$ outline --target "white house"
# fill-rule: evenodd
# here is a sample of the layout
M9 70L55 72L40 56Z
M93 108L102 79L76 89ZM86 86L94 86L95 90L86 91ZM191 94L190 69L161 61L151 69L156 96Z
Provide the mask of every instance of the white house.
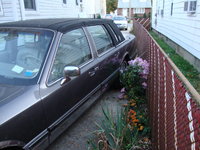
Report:
M130 14L132 18L133 17L136 15L139 16L143 16L144 14L148 15L151 11L151 1L149 0L118 0L117 14L119 15L128 16L130 17ZM129 14L129 10L130 8L131 12Z
M152 28L160 33L165 36L168 42L172 47L176 49L177 53L181 55L197 68L200 72L200 0L154 0L153 2L152 13Z
M0 0L0 23L12 21L24 20L31 19L52 18L66 18L89 17L94 17L95 14L105 15L106 11L106 7L105 0ZM95 6L98 5L98 7Z
M102 16L105 16L106 12L106 0L81 0L82 2L83 10L84 12L82 13L86 15L84 16L90 17L94 17L94 14L98 15L96 14L98 14Z

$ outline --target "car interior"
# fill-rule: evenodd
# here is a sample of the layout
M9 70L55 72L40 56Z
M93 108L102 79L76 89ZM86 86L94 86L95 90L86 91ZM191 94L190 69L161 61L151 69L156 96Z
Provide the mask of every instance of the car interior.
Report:
M5 69L0 69L5 71L0 71L0 75L9 76L15 78L32 78L36 75L39 70L42 63L48 47L49 43L49 39L43 35L35 34L37 33L17 32L8 32L7 34L3 33L3 34L0 33L1 46L0 53L0 59L1 67L5 67Z

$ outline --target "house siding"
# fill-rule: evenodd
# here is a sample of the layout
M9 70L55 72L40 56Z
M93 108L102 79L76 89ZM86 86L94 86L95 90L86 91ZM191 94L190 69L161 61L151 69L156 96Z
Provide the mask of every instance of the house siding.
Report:
M75 4L75 0L68 0L67 3L68 4L63 4L63 1L61 0L55 0L51 1L47 0L35 0L36 4L36 11L25 10L24 7L24 1L22 0L1 0L1 2L3 10L3 14L1 15L0 16L0 23L14 21L32 19L51 18L75 18L79 17L79 6Z
M85 16L86 17L90 17L88 18L94 17L94 15L100 14L102 18L103 17L106 15L106 0L83 0L83 13Z
M158 0L153 3L152 18L152 28L164 35L179 45L186 50L195 57L199 59L200 59L200 0L197 0L197 6L196 13L194 14L188 14L190 13L184 11L184 1L182 0L174 0L173 3L173 12L171 16L171 0L165 0L164 7L164 12L163 17L160 12L161 8L163 8L163 1Z
M63 4L63 0L35 0L36 6L36 10L26 10L24 7L24 0L0 0L3 9L3 13L0 12L0 23L14 21L32 19L53 18L71 18L88 17L86 18L94 17L95 14L99 14L103 17L106 13L106 0L84 0L81 4L79 0L77 6L75 0L67 0L67 4ZM82 9L79 8L82 6Z
M69 18L79 17L79 7L80 6L76 5L75 0L68 0L67 3L68 4L63 4L63 1L61 0L55 0L51 1L47 0L36 0L36 11L31 11L25 10L23 5L22 9L24 9L24 12L25 19L31 19L48 18L64 18L71 17Z
M0 16L0 22L3 22L1 23L6 22L13 21L14 20L13 13L14 15L13 8L13 1L11 0L1 0L2 10L3 11L1 15Z

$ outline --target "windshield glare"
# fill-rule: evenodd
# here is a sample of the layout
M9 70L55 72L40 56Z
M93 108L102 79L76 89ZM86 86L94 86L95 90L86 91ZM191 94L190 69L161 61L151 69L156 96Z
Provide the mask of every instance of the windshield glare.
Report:
M53 32L49 31L41 30L36 30L30 29L32 30L12 29L0 29L0 83L9 84L15 84L19 85L32 84L37 81L37 78L40 71L42 65L44 61L45 57L53 36Z

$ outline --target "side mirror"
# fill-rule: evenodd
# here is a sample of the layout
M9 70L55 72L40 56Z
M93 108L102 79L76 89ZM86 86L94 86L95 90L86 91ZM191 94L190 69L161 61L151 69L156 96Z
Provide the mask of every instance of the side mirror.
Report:
M61 84L62 85L67 82L71 80L71 77L75 77L80 75L80 68L75 66L67 66L63 68L65 69L63 71L64 77L64 79L62 79Z

